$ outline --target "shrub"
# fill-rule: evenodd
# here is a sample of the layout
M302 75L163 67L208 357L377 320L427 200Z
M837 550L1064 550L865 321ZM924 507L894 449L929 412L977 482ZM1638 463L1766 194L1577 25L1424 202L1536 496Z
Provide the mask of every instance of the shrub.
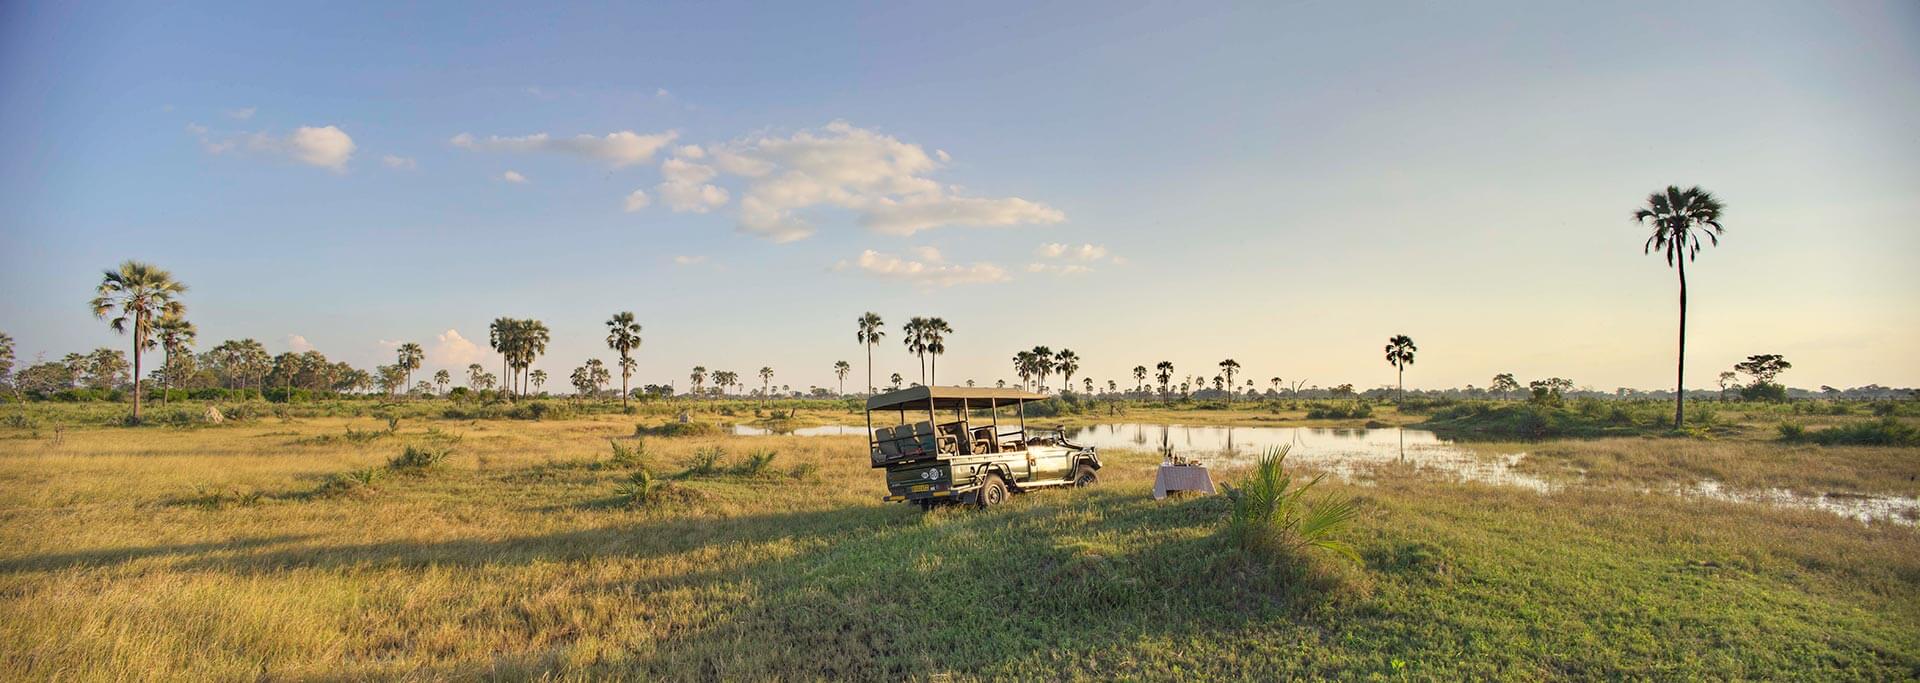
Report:
M1805 438L1822 445L1920 446L1920 427L1906 424L1892 417L1886 417L1876 421L1854 423L1806 433Z
M1796 423L1782 422L1777 427L1778 432L1782 440L1793 442L1803 441L1806 439L1807 431L1803 425Z
M630 507L656 507L664 504L689 502L701 499L703 495L698 491L672 482L656 478L645 467L633 470L624 481L616 487L616 494Z
M343 495L363 495L371 491L382 477L382 471L377 468L365 468L332 475L313 492L314 497L335 497Z
M1741 388L1739 392L1743 400L1749 401L1784 402L1787 398L1785 386L1778 384L1761 382Z
M403 453L389 460L388 469L398 472L411 473L420 473L442 465L452 454L451 447L433 448L409 445L404 449Z
M634 437L632 446L624 446L618 440L609 438L609 442L612 450L610 461L613 465L623 467L644 467L646 459L646 450L644 440L638 437Z
M745 476L758 476L766 471L776 456L777 452L769 451L758 451L750 454L742 461L730 469L733 474Z
M716 446L698 449L680 477L704 476L717 474L721 471L720 464L725 456L724 450Z
M788 476L797 480L811 480L817 475L818 469L818 465L811 462L803 462L796 464L788 470Z
M1319 475L1299 486L1294 486L1293 477L1284 471L1284 460L1291 447L1281 446L1264 452L1243 486L1222 485L1231 504L1227 533L1245 550L1292 554L1310 547L1326 550L1359 562L1359 556L1352 546L1336 537L1358 516L1358 507L1349 500L1328 497L1310 505L1304 498L1326 475Z
M1364 402L1355 402L1351 403L1316 403L1310 404L1307 414L1307 419L1354 419L1371 417L1373 411L1371 405Z
M704 436L715 435L719 433L720 429L714 425L708 423L690 422L669 422L655 427L645 427L641 425L636 425L634 435L639 436L647 435L669 437Z

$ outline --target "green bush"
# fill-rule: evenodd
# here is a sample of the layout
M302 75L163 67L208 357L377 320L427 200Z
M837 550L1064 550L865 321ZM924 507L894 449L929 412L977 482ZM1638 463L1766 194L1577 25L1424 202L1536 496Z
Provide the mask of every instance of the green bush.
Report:
M1283 466L1290 446L1269 449L1260 459L1241 487L1223 483L1223 489L1231 504L1227 528L1228 535L1245 550L1289 554L1309 548L1326 550L1359 562L1360 557L1353 547L1338 537L1358 515L1358 507L1349 500L1329 497L1310 503L1305 500L1306 495L1323 480L1324 473L1297 487Z
M681 474L681 478L719 474L721 470L720 462L725 458L725 451L717 446L698 449L685 470Z
M634 437L631 446L623 446L618 439L608 439L612 452L609 463L621 467L644 467L646 463L646 448L644 438Z
M1781 422L1777 427L1778 432L1782 440L1793 442L1803 441L1806 439L1807 431L1803 425L1796 423Z
M1781 426L1782 439L1809 441L1823 445L1913 446L1920 446L1920 427L1903 423L1892 417L1886 417L1879 420L1855 423L1814 431L1803 431L1795 437L1789 437L1786 424Z
M731 469L732 474L744 476L757 476L766 472L778 453L766 450L752 453Z
M1309 405L1306 417L1310 419L1355 419L1371 417L1373 412L1372 406L1364 402L1349 402L1333 403L1317 402Z
M634 435L641 436L683 437L694 436L710 436L720 434L720 428L710 423L690 422L668 422L655 427L647 427L640 425L636 425Z
M409 445L404 449L403 453L389 460L387 468L395 472L412 473L421 473L440 466L453 454L450 447L435 448Z

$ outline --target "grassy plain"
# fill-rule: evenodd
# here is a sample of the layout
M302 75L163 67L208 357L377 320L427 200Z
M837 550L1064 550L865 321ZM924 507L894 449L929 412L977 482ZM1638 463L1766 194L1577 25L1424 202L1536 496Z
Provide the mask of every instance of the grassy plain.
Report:
M1591 483L1547 493L1438 481L1393 466L1330 490L1360 500L1363 513L1351 536L1366 562L1247 556L1222 537L1226 506L1221 497L1150 500L1152 453L1111 452L1098 488L1030 493L995 511L920 511L879 501L883 486L856 437L631 437L636 426L668 423L668 412L627 415L592 407L562 419L447 419L436 405L306 410L212 426L120 428L86 413L99 407L34 405L31 425L0 428L0 669L26 679L548 678L791 679L1327 677L1498 678L1912 678L1920 673L1920 532L1910 525L1860 523L1827 513L1643 493L1646 482L1704 476L1753 487L1800 480L1812 487L1914 495L1920 449L1783 445L1766 439L1767 417L1719 438L1622 438L1524 443L1536 472ZM610 461L609 439L640 446L649 469L668 477L720 448L723 466L770 450L773 463L753 475L718 471L673 482L686 496L634 508L617 493L630 468ZM1220 424L1181 417L1314 426L1302 413L1134 408L1114 420ZM454 449L445 465L412 474L383 468L407 446ZM793 416L801 424L853 421L845 407L810 407ZM750 404L730 415L696 410L694 420L718 424L754 419ZM372 472L370 485L337 485L342 472ZM1386 409L1369 420L1418 421ZM374 413L404 414L395 429Z

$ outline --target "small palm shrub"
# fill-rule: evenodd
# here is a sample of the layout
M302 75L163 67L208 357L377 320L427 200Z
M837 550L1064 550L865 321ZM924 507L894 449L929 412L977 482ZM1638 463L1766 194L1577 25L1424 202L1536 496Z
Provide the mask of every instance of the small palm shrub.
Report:
M757 476L767 471L778 453L768 450L751 453L742 461L734 466L731 470L733 474L744 476Z
M698 449L695 453L681 477L707 476L720 473L721 469L720 463L725 458L725 451L719 447L715 446Z
M1306 495L1323 480L1324 473L1296 487L1292 476L1285 471L1284 460L1291 447L1282 446L1266 451L1242 486L1222 485L1231 505L1227 534L1245 550L1283 554L1292 554L1310 548L1317 548L1360 562L1359 555L1352 546L1338 537L1358 515L1358 507L1349 500L1328 497L1309 503Z
M431 447L410 445L404 448L403 453L389 460L388 469L398 472L409 473L421 473L441 465L452 455L452 449L448 447L435 448Z
M382 471L378 468L362 468L332 475L313 492L314 497L334 497L346 495L363 495L370 492L382 477Z
M644 467L634 469L616 488L616 495L629 507L657 507L668 504L693 502L705 499L704 493L690 487L656 477Z
M621 467L641 467L645 465L646 457L645 441L639 437L634 437L631 446L622 445L619 440L609 438L612 453L609 463Z

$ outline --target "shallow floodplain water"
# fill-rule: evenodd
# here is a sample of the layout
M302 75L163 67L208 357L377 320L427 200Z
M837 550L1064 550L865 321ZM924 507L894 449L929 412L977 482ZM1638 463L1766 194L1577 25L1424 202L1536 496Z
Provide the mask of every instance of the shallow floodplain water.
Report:
M1519 487L1542 492L1580 483L1555 482L1516 469L1529 454L1484 452L1425 430L1386 428L1230 427L1134 423L1114 423L1063 429L1065 436L1074 443L1109 450L1159 451L1169 447L1178 454L1215 466L1247 466L1268 449L1287 446L1289 462L1308 464L1346 480L1363 483L1376 477L1378 467L1403 466L1440 478ZM1837 493L1805 495L1781 488L1758 491L1730 489L1713 480L1673 485L1666 492L1694 498L1816 509L1864 521L1891 521L1903 524L1920 524L1920 498ZM831 425L778 431L748 425L735 425L734 435L757 436L777 433L804 436L865 436L865 427L858 425Z

